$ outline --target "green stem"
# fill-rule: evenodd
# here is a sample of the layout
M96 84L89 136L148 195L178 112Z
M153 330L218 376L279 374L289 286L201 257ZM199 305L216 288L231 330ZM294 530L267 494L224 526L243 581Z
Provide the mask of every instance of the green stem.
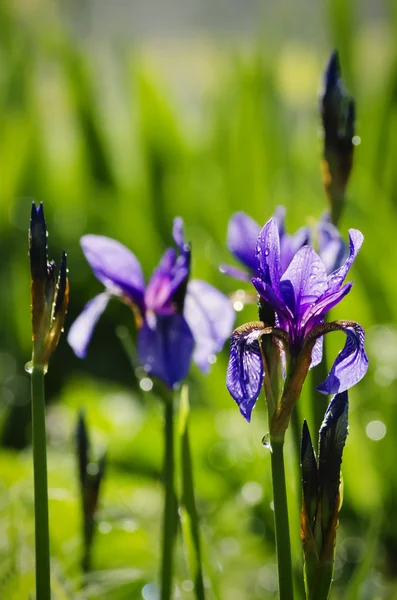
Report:
M291 552L289 528L288 511L283 450L284 444L284 440L271 440L271 462L273 489L274 511L278 568L279 590L279 596L280 600L293 600L293 582Z
M174 428L173 399L170 393L165 400L165 443L164 466L164 490L165 494L164 509L162 552L161 585L161 600L170 600L172 591L174 543L175 541L177 511L174 476Z
M50 558L49 535L48 497L46 440L44 377L44 367L37 366L32 369L31 378L32 418L33 447L34 481L35 536L36 576L36 600L50 600L51 596L50 579Z
M181 471L181 497L180 506L182 529L191 574L194 584L194 589L197 600L205 600L200 539L199 520L195 499L193 473L193 469L188 426L189 422L189 408L188 391L187 384L182 388L180 402L180 419L179 424Z

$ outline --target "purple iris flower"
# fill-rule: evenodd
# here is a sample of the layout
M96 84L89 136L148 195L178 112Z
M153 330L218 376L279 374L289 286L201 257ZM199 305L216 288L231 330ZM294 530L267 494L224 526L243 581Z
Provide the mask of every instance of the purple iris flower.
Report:
M231 350L227 376L227 388L239 406L242 413L248 422L262 385L264 370L260 344L262 336L270 334L282 343L290 359L289 364L294 366L305 363L305 369L318 364L322 358L322 336L331 331L340 330L346 333L347 339L344 347L338 355L327 378L317 389L324 394L341 393L357 383L367 371L368 361L364 346L364 331L360 325L351 321L324 322L325 314L349 293L353 283L343 283L362 244L363 236L358 230L349 230L350 247L348 257L341 266L328 275L323 260L309 245L300 248L284 273L282 266L279 228L276 219L270 219L259 234L256 250L257 268L258 275L251 280L262 301L272 308L276 316L276 327L267 327L261 322L249 323L234 331L231 338Z
M240 211L232 215L229 221L227 237L227 245L229 250L234 256L245 268L245 270L229 265L221 265L220 270L224 273L242 281L251 281L251 277L258 275L258 263L256 257L256 246L258 237L261 229L260 225L244 212ZM287 269L292 259L298 250L303 246L310 243L310 230L306 227L302 227L292 235L287 234L285 230L285 208L279 205L275 212L274 218L278 226L280 238L280 253L281 267L283 272Z
M78 357L84 358L97 321L112 297L117 297L132 308L139 331L137 345L139 361L150 374L157 377L171 388L187 376L192 358L203 372L208 372L215 353L219 351L230 334L234 323L235 315L230 300L208 283L198 280L190 280L190 246L184 241L183 220L177 217L174 221L173 235L178 251L171 247L166 250L146 287L140 264L134 254L119 242L103 236L87 235L81 239L82 249L95 275L105 286L105 291L90 301L69 330L68 341Z

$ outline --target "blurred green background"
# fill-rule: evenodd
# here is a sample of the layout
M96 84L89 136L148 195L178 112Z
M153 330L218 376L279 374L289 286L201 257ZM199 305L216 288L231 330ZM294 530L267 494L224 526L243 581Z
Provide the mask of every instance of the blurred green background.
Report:
M366 240L352 271L353 291L333 313L333 317L358 320L366 329L370 369L367 377L350 393L350 430L343 463L343 505L340 516L333 598L372 600L397 598L397 244L397 49L397 3L379 3L375 16L360 2L337 0L323 3L319 20L311 20L309 3L272 5L270 23L265 5L238 29L238 14L233 32L223 28L159 32L154 26L151 36L117 36L116 2L104 12L101 29L85 37L83 25L96 10L96 3L63 3L61 15L53 3L20 1L0 4L0 599L21 600L32 597L34 586L34 547L29 382L23 366L30 358L29 268L27 254L27 234L31 200L44 202L49 234L50 256L58 260L63 247L68 251L71 291L66 331L85 303L101 289L82 256L78 238L88 232L117 238L137 254L148 277L170 240L172 218L181 214L193 246L193 276L206 279L231 294L237 283L219 275L218 264L230 261L225 243L228 218L242 208L263 224L280 203L287 207L287 227L291 231L320 217L326 206L320 175L321 146L317 101L321 73L332 48L339 48L344 78L357 103L359 144L341 228L345 237L350 226L362 230ZM129 309L113 302L99 322L86 361L76 359L63 337L46 376L48 408L50 522L54 599L155 599L161 517L162 407L155 393L142 391L119 338L135 332ZM260 443L268 425L260 401L250 426L243 420L224 386L228 352L226 347L206 378L194 367L190 375L191 433L209 598L236 600L275 598L277 583L268 450ZM102 492L93 555L93 572L85 576L80 572L81 520L74 442L77 411L84 406L97 454L106 446L110 463ZM288 457L293 552L297 574L302 564L299 536L300 490L293 475L296 461L290 439ZM175 598L194 598L183 551L179 548ZM299 417L311 419L308 382L299 407ZM255 319L255 308L249 306L236 316L238 324ZM339 334L329 339L328 356L335 355L344 341ZM217 21L227 20L228 5L219 3ZM113 33L103 36L111 12Z

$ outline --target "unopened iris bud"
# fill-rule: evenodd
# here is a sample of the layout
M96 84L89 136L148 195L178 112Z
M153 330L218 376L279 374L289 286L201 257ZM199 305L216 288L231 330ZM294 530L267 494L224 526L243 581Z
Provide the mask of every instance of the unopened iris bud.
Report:
M84 412L80 410L76 431L76 450L78 466L78 471L80 483L81 500L83 519L84 551L82 559L82 566L85 571L89 570L90 566L91 549L93 538L95 532L96 516L99 500L99 496L101 484L104 478L106 467L106 453L104 450L96 463L90 460L91 448L88 429L85 418Z
M348 398L347 391L334 396L327 410L319 435L319 452L317 461L313 448L308 427L305 421L303 428L301 451L302 493L301 536L305 561L305 580L307 599L312 600L319 598L327 598L332 581L335 548L336 534L340 504L340 471L342 460L342 455L348 432Z
M353 141L355 125L355 102L345 89L342 79L338 53L334 52L331 56L324 77L324 87L321 97L320 109L324 136L324 145L322 169L324 185L331 207L332 224L337 225L342 212L345 199L345 192L352 168L354 146Z
M33 349L32 362L33 367L41 367L46 370L50 356L56 349L63 327L68 304L69 286L68 286L66 252L62 253L58 277L56 278L54 261L48 262L47 251L47 231L42 202L37 208L33 202L32 206L29 236L29 250L31 277L31 304Z

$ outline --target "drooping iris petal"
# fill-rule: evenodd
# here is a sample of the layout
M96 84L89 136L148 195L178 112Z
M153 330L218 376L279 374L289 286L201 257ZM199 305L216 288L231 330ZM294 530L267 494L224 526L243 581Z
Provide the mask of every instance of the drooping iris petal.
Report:
M327 288L326 272L323 264L320 258L314 250L310 246L305 246L299 250L293 259L286 272L282 276L280 284L280 293L285 303L295 315L302 316L306 308L312 305L320 298Z
M316 366L321 363L323 355L323 340L324 340L323 336L316 340L315 344L312 350L312 361L310 367L310 369L315 367Z
M329 274L340 268L344 263L348 256L348 250L345 242L342 238L338 230L329 220L329 215L324 215L320 220L317 227L318 239L318 246L319 254L325 266L327 274Z
M85 358L88 346L92 336L94 328L110 299L110 293L104 292L88 302L82 312L74 322L69 330L67 341L75 353L80 358Z
M229 392L239 406L241 414L250 422L252 412L261 389L263 377L263 364L258 339L262 329L255 324L248 323L234 331L231 337L230 354L229 362L227 372L226 384Z
M349 229L349 255L344 264L338 269L329 275L328 280L328 288L330 292L335 292L340 288L360 249L364 238L361 232L354 229Z
M258 262L261 276L265 283L271 286L276 294L278 294L281 275L280 240L278 228L276 220L272 218L266 224L261 231L258 238L256 249L256 255Z
M238 212L233 215L229 221L227 239L227 245L230 252L248 268L251 272L256 272L257 268L257 262L255 256L256 243L260 229L260 227L253 219L243 212Z
M116 288L120 289L122 293L126 294L131 300L141 308L143 304L144 282L142 270L140 265L134 254L123 245L117 241L103 236L93 235L89 234L82 237L81 244L83 251L88 262L93 270L96 277L109 289Z
M317 388L321 393L328 394L340 393L350 388L363 378L367 371L368 367L368 358L365 351L364 345L365 333L363 329L360 325L356 324L353 326L340 327L345 332L347 337L344 347L340 352L337 357L326 380Z
M145 319L142 327L139 331L137 348L140 363L152 375L157 377L170 388L184 379L188 373L193 352L194 344L193 335L183 315L177 313L172 315L164 316L151 314L149 319Z
M223 294L206 282L199 280L191 280L188 284L184 308L184 315L194 337L196 344L192 358L204 373L208 372L215 354L221 350L226 340L230 335L235 319L235 313L231 301Z

